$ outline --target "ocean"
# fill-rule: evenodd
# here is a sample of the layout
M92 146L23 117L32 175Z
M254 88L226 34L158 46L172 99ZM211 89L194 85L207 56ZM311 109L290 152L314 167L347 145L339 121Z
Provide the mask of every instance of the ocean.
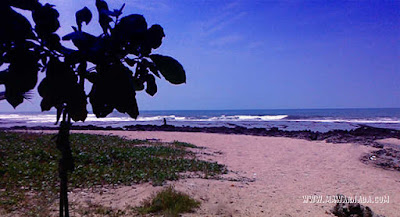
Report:
M165 117L168 125L181 126L204 127L221 127L219 126L231 127L240 126L250 128L258 127L265 128L269 128L276 127L283 130L307 130L323 132L336 129L351 130L363 125L400 130L400 108L381 108L377 109L287 109L265 110L188 110L142 111L138 118L135 120L126 115L115 112L104 118L97 118L91 113L85 122L77 122L73 125L87 125L119 127L138 124L145 125L162 125ZM54 112L40 112L6 113L0 113L0 127L27 126L27 127L42 126L54 126L56 117Z

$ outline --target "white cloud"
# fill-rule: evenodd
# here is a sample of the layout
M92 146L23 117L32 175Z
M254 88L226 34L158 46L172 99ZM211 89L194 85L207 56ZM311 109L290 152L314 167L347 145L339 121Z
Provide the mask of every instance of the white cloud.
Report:
M203 33L203 35L206 36L210 35L224 29L225 28L235 23L235 21L236 21L243 17L248 13L244 12L240 12L236 14L228 12L220 16L219 16L212 21L206 24L203 24L203 29L202 27Z
M242 40L243 40L243 36L237 34L235 35L230 35L221 37L214 40L209 43L212 46L222 46L238 42Z
M141 10L148 11L152 11L150 12L156 11L158 12L163 11L167 11L171 10L171 8L169 4L165 1L155 0L152 1L148 0L135 0L133 1L129 1L129 4L133 7Z
M213 47L220 47L233 44L242 41L244 38L243 34L239 33L239 26L240 20L248 14L242 10L242 0L236 0L227 3L223 5L218 8L213 9L212 14L210 11L210 15L208 18L192 24L193 28L190 32L189 43L201 44Z

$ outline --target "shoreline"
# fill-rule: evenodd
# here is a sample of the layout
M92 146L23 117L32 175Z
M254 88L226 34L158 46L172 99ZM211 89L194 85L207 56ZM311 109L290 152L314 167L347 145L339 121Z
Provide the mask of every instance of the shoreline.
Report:
M400 130L385 128L380 128L364 125L352 130L331 130L327 132L322 132L307 130L291 131L283 130L273 127L269 129L265 128L248 128L239 126L231 127L197 127L185 126L161 125L141 125L129 125L122 127L113 127L109 126L105 127L90 125L80 126L72 125L70 130L89 130L96 131L100 130L105 131L150 131L173 132L194 132L211 133L224 134L245 135L294 138L303 139L310 141L326 141L330 143L355 143L379 148L383 148L383 145L376 142L376 140L382 139L393 138L400 139ZM52 127L37 127L16 126L12 127L0 127L1 131L10 130L58 130L58 126Z

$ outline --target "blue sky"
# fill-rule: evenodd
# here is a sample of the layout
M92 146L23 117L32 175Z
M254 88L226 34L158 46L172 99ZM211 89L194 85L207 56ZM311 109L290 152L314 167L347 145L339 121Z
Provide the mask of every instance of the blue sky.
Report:
M144 0L128 1L114 0L109 2L110 8L118 8L126 1L125 14L138 13L144 15L149 25L157 23L164 27L166 36L161 47L153 52L172 56L181 62L187 72L187 83L179 86L172 85L164 80L158 80L159 92L152 98L144 92L139 92L137 98L140 110L191 109L262 109L305 108L353 108L400 107L400 1L312 1L222 0L218 1L206 0ZM100 34L94 0L74 1L48 0L41 3L49 2L56 5L61 15L60 20L63 27L58 32L62 36L71 31L70 25L75 25L74 12L87 5L94 15L94 19L84 30ZM33 99L19 106L16 111L40 111L40 96ZM12 107L4 102L0 102L0 111L13 111Z

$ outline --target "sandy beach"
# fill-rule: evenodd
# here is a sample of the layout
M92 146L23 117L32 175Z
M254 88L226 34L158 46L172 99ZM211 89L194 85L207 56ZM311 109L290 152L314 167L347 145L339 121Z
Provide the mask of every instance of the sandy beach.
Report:
M194 213L183 216L333 216L329 210L336 204L330 203L304 203L304 197L313 195L321 197L323 202L332 195L343 194L347 196L368 197L374 197L389 196L389 203L360 203L370 207L375 213L387 216L400 216L400 172L386 170L362 163L359 159L363 155L376 148L355 144L333 144L322 141L309 141L298 139L241 135L232 135L180 132L149 132L115 131L74 131L79 132L121 136L132 139L158 139L162 141L182 141L205 147L202 151L207 153L207 158L226 165L231 172L220 180L191 178L168 183L174 185L176 189L187 193L202 202L201 208ZM154 187L149 184L131 186L119 187L115 189L106 189L101 193L94 193L89 190L79 190L70 193L71 201L79 204L92 203L120 209L139 205L142 200L163 187Z

